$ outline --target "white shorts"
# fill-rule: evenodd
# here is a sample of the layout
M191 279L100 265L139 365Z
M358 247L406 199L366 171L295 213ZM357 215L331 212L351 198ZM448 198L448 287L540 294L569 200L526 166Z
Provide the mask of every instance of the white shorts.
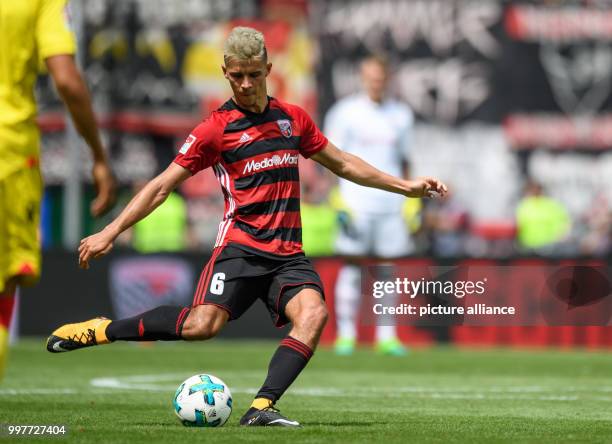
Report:
M351 218L349 223L341 225L336 241L336 250L337 254L349 256L369 256L381 258L393 258L405 256L411 254L414 249L413 243L406 224L401 214L397 213L378 214L354 213Z

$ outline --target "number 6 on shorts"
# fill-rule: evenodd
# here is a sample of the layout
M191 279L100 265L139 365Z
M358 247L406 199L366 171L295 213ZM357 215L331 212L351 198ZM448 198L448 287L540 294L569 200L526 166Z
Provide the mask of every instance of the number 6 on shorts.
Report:
M210 286L210 291L212 294L219 295L223 294L224 288L224 281L226 277L225 273L221 272L218 272L213 275Z

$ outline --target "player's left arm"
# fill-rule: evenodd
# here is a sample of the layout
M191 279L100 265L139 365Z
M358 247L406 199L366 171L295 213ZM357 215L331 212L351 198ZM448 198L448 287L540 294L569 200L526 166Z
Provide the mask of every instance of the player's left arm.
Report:
M410 197L433 197L437 194L444 195L447 191L447 186L435 178L423 177L412 180L405 180L380 171L357 156L339 149L323 135L305 111L298 107L292 107L301 130L300 149L301 154L305 157L313 159L338 176L345 179L366 187L376 188Z
M79 247L79 267L89 269L89 260L106 255L112 249L114 240L123 232L144 218L162 204L174 189L190 176L191 172L186 168L175 163L171 163L167 169L151 180L137 193L119 215L101 231L81 240Z
M437 194L444 195L447 191L447 186L437 179L430 177L422 177L412 180L405 180L382 172L355 155L348 153L339 149L330 142L324 148L310 157L331 171L338 176L363 186L380 189L410 197L433 197Z

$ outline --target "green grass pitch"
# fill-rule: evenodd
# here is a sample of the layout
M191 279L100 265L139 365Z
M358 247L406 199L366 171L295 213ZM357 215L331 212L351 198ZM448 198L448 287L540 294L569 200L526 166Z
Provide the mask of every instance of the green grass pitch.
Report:
M373 443L418 442L433 443L612 442L612 353L577 351L466 350L449 348L416 349L406 358L381 357L366 349L360 350L352 357L337 357L328 349L322 348L315 355L309 366L277 405L283 413L305 425L300 430L241 428L237 423L264 378L268 360L277 345L271 342L220 341L147 345L117 344L57 355L46 353L42 340L24 340L11 350L9 367L4 381L0 386L0 424L66 424L69 430L64 438L41 438L39 442L121 443L139 444L194 442L227 443L245 442L338 443ZM235 410L226 426L218 429L183 428L172 411L173 392L181 381L193 374L207 372L222 378L232 389ZM0 442L37 442L33 437L19 438L3 436Z

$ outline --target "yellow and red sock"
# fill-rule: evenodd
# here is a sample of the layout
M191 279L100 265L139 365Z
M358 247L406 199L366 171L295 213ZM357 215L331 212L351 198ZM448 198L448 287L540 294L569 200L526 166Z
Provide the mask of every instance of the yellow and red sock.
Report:
M9 331L15 299L14 295L0 294L0 380L2 379L6 365L9 341Z

